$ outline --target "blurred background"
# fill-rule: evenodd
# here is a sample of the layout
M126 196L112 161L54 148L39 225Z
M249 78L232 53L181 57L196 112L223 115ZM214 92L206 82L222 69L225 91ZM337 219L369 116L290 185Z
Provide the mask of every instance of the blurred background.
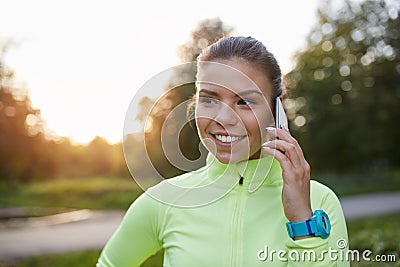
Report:
M226 2L205 1L197 6L174 1L163 3L149 2L140 7L132 3L119 1L79 2L21 1L0 0L0 111L0 236L22 227L29 232L31 220L79 211L124 211L142 191L132 179L125 162L122 146L123 123L130 101L141 86L154 75L176 64L195 60L201 49L223 36L236 35L252 36L263 42L276 57L284 72L287 94L283 103L289 119L291 132L297 138L312 169L312 178L330 186L341 199L362 195L387 194L400 191L400 20L400 1L378 0L291 1L267 2L247 1L245 6ZM194 84L185 84L165 93L157 88L139 101L135 119L137 130L124 142L129 144L131 157L141 162L145 148L157 171L165 177L171 177L183 172L169 163L161 149L161 127L172 108L192 97ZM348 220L350 249L370 249L376 254L397 255L397 261L384 263L353 262L351 266L400 266L400 213L372 214L368 217ZM4 253L6 244L0 244L0 266L94 266L102 246L82 249L66 249L56 254L43 252L39 255L7 257ZM201 157L196 131L188 125L180 133L179 140L184 155L192 160ZM161 252L147 261L143 266L161 266L162 257ZM143 168L136 174L152 179L153 171Z

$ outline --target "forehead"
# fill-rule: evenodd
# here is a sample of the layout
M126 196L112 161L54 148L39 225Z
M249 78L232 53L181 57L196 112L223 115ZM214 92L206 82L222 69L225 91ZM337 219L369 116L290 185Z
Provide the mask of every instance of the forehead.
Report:
M246 61L238 59L231 60L220 60L215 62L211 61L202 61L198 62L197 84L200 89L202 84L211 84L229 89L236 94L240 94L245 91L254 90L258 91L266 96L269 96L272 89L269 81L265 74L260 70Z

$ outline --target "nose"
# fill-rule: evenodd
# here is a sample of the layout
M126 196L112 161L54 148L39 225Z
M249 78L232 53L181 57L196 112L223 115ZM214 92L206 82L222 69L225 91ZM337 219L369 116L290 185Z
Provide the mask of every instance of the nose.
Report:
M222 104L221 102L220 107L215 117L215 120L220 124L226 128L226 126L230 126L235 125L238 123L239 119L238 115L230 106L223 103Z

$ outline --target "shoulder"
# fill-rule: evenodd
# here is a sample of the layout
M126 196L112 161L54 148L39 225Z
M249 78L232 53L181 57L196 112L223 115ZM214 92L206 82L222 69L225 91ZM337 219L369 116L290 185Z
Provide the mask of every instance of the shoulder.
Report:
M316 195L322 195L331 194L336 195L334 191L329 187L327 185L323 184L322 183L315 180L311 180L310 183L311 196Z
M144 213L150 213L155 211L160 208L160 203L155 199L154 199L147 191L143 193L132 203L127 212L127 214Z
M317 194L335 194L331 188L324 184L315 180L311 180L310 182L310 186L311 192L313 192Z
M207 167L203 167L196 170L192 171L167 179L164 180L155 186L153 187L155 188L160 187L162 188L166 186L166 184L170 184L178 186L182 186L186 187L191 186L198 186L202 184L202 183L206 184L209 183L209 178L207 174Z
M231 188L226 182L227 179L216 179L211 175L209 173L207 168L201 168L201 169L187 173L168 179L164 180L155 186L147 190L147 192L151 197L168 206L175 207L190 207L201 206L216 200L228 193ZM230 177L226 177L231 181Z
M317 206L333 205L335 206L340 205L339 200L336 194L332 189L325 185L317 181L311 179L310 184L310 195L311 203Z

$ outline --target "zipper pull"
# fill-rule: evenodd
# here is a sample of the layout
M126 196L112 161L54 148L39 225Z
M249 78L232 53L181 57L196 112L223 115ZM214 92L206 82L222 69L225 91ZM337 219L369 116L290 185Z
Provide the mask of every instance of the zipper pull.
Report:
M239 180L239 185L242 185L243 183L243 179L245 179L241 176Z

